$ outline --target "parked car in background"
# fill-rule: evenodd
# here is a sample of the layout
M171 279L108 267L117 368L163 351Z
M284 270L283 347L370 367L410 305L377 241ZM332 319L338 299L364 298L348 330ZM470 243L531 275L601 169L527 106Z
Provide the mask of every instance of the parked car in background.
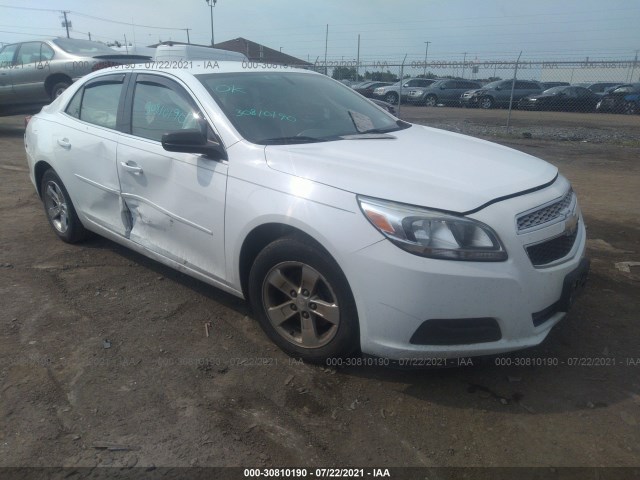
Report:
M122 54L115 51L103 44L86 40L58 38L52 40L24 42L6 45L0 51L0 115L8 115L18 113L31 113L37 111L41 106L50 102L56 98L76 80L93 71L110 66L140 62L150 59L146 56Z
M373 95L373 91L377 88L388 86L393 84L389 82L370 82L352 87L355 91L368 98L371 98Z
M585 281L589 268L586 252L586 231L577 196L557 167L522 152L482 140L399 120L348 88L318 73L299 69L279 71L247 71L240 62L219 62L219 68L166 69L161 67L100 70L80 80L28 122L24 138L29 175L54 235L71 244L93 232L250 302L263 332L286 353L315 363L361 354L410 360L491 355L538 345L565 315ZM49 248L51 238L42 237L43 250Z
M460 102L463 106L470 107L477 107L485 109L489 109L497 107L508 107L510 101L512 89L513 80L498 80L490 83L478 89L465 92L460 98ZM516 80L513 91L513 98L514 106L516 106L519 100L528 95L542 93L543 89L540 83L534 81Z
M582 83L578 83L574 86L580 86L588 89L594 93L599 95L604 96L610 88L619 86L622 84L619 82L596 82L594 83L584 82Z
M575 86L557 86L546 90L542 93L526 96L519 100L517 108L529 110L550 110L571 111L592 112L601 97L586 88Z
M407 99L410 89L414 87L427 87L436 81L432 79L414 78L402 80L391 85L376 88L373 92L373 97L379 99L383 100L388 103L397 104L400 98L400 92L402 89L402 99L403 101Z
M377 105L381 107L393 115L396 116L397 112L394 106L394 105L388 103L377 99L370 98L371 101Z
M596 111L603 113L607 112L614 113L621 113L625 111L626 103L627 102L626 97L640 93L640 83L635 83L631 84L625 84L617 87L603 96L596 106Z
M556 81L558 82L551 81L553 82L540 82L541 86L545 90L555 87L562 86L568 86L571 84L568 82L564 82Z
M482 86L477 82L468 80L448 79L435 81L435 82L425 88L414 88L410 89L407 99L408 102L419 104L423 104L427 106L435 106L439 104L452 105L460 106L460 96L466 91L473 89L478 89Z

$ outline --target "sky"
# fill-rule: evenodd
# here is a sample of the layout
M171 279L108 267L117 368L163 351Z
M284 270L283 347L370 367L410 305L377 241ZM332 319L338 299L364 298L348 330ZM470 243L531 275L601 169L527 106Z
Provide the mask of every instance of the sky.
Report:
M525 60L602 60L617 59L632 60L640 46L640 0L537 0L530 2L514 0L326 0L313 2L300 0L218 0L214 10L214 33L216 42L243 37L305 60L324 60L326 27L328 23L327 59L331 61L354 60L357 55L358 34L360 34L360 59L369 62L400 63L406 55L407 62L424 61L428 41L428 60L515 60L521 50ZM67 35L61 24L61 10L67 10L72 25L71 38L88 38L89 31L94 40L124 42L124 37L142 47L163 40L186 41L189 27L191 43L209 44L211 37L210 12L205 0L102 0L0 0L0 42L8 43Z

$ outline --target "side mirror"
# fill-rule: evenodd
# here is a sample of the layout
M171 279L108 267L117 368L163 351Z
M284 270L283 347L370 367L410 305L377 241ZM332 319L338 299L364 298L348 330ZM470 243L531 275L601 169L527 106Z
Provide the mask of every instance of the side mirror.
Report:
M186 129L184 130L171 131L163 134L161 138L161 143L163 148L168 151L186 153L203 154L215 160L228 159L226 152L220 143L207 139L206 135L202 133L199 129Z
M500 86L496 86L495 89L497 91L501 90L503 88Z
M409 87L409 83L406 83L403 85L403 89L405 87Z
M441 85L440 88L442 90L446 89L446 86L445 85Z

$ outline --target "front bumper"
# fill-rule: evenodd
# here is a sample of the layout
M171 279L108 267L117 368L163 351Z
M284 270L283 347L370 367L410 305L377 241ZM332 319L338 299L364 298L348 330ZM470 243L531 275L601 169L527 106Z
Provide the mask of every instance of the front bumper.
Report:
M359 272L349 276L360 316L361 346L363 353L398 360L493 355L534 346L542 342L553 326L563 318L566 312L565 279L583 263L586 241L585 228L578 208L579 223L575 241L571 250L565 257L545 268L534 267L525 250L526 245L561 234L565 226L563 221L521 236L515 234L514 218L517 214L561 196L568 190L568 182L560 180L543 190L494 204L471 216L493 227L499 234L509 254L508 260L503 262L462 262L429 259L407 253L385 239L354 254L351 259L350 272ZM442 328L450 319L452 327L474 321L482 341L425 344L419 330L429 320L437 320ZM499 337L489 328L494 321L499 329ZM534 324L534 313L539 316Z
M478 102L480 97L476 96L471 96L467 97L463 95L464 96L461 96L459 101L461 106L472 107L476 107L478 106Z

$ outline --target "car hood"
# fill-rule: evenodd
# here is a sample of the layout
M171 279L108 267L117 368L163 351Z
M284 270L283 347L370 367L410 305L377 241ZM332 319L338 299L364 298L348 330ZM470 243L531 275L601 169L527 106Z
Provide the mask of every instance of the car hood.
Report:
M525 191L553 181L557 174L557 168L544 161L518 151L497 144L450 132L416 125L407 129L391 133L388 138L345 140L308 144L264 147L267 164L273 169L354 193L415 205L463 213L473 210L497 198Z
M529 95L526 97L524 98L531 99L535 99L539 100L542 99L546 99L558 97L558 95L556 94L532 94L534 95Z

